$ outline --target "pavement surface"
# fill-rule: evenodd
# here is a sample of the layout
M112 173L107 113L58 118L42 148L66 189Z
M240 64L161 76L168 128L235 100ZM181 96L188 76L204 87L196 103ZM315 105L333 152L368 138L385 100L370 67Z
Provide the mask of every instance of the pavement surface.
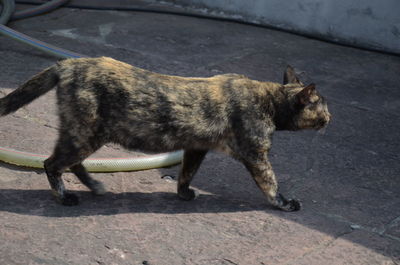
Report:
M209 76L222 73L240 73L254 79L280 82L286 65L292 64L305 82L315 82L321 93L327 98L333 118L324 135L311 131L275 133L271 158L282 192L303 202L303 209L292 214L271 209L242 164L221 154L209 153L192 184L201 193L197 200L187 203L176 198L176 180L161 177L165 175L177 176L178 167L126 173L98 173L93 176L104 182L109 192L103 197L93 197L74 176L68 173L64 175L67 187L81 196L81 204L73 208L57 205L52 198L44 171L0 164L0 264L226 264L400 264L400 57L349 48L259 27L180 16L133 12L85 10L62 8L45 15L9 23L11 28L60 47L91 56L109 56L146 69L168 74L188 76ZM57 135L57 117L53 91L13 114L0 119L0 146L50 155ZM0 96L10 92L33 74L54 63L57 59L0 35ZM108 145L93 156L114 157L140 154L126 151L117 146Z

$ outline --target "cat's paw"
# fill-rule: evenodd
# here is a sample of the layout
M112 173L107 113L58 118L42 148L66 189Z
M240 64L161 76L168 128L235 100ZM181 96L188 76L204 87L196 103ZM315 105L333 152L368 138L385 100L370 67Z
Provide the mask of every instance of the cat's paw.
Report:
M196 199L199 195L198 191L189 188L187 189L178 190L178 197L183 200L185 200L187 201Z
M98 182L96 182L96 184L92 186L92 192L95 196L96 195L100 196L105 194L106 192L106 190L103 184L104 183Z
M298 211L300 210L302 206L300 201L295 199L290 199L287 206L283 210L291 212L292 211Z
M79 199L77 195L70 193L65 193L61 198L60 196L59 200L62 205L69 206L74 206L79 204Z
M301 209L301 202L295 199L291 199L287 200L283 195L279 193L276 197L275 200L274 206L279 209L288 212L297 211Z

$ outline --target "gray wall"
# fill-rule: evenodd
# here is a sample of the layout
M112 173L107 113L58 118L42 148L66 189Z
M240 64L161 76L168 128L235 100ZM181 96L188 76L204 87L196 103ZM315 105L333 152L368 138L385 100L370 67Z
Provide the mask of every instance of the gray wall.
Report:
M174 3L188 6L205 12L228 16L240 17L243 20L272 26L297 32L316 36L331 40L363 47L377 49L396 53L400 54L400 0L173 0Z

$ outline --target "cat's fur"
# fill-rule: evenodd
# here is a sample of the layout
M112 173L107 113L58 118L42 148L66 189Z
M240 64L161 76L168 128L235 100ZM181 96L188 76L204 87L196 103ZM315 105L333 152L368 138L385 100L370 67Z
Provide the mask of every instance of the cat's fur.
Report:
M81 163L86 158L105 144L110 142L119 144L128 149L156 152L163 152L184 149L184 157L178 181L178 196L186 201L195 198L195 192L188 187L208 150L222 150L242 162L249 171L257 184L272 205L282 210L291 211L300 209L300 203L296 200L287 200L277 192L277 182L267 156L271 146L271 136L275 130L319 129L329 122L330 117L325 100L315 89L315 85L304 86L296 77L293 69L289 66L284 75L284 85L276 83L255 81L241 75L231 74L219 75L207 78L192 78L164 75L144 70L110 58L91 58L69 59L57 63L34 76L20 87L0 100L0 116L13 112L56 86L60 121L59 137L53 154L45 162L44 166L54 195L63 205L74 205L78 203L77 196L65 190L61 175L68 168L90 189L96 194L105 193L101 183L91 178Z

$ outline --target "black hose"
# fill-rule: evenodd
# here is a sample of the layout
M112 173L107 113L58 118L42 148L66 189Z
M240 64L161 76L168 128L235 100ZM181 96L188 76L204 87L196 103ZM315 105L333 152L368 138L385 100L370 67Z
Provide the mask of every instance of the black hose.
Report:
M88 56L80 54L64 49L57 47L47 43L41 41L28 36L22 33L15 31L8 27L0 24L0 34L2 34L20 42L27 44L48 54L55 56L59 58L73 58L88 57Z
M14 20L26 18L34 16L52 11L65 4L70 1L68 0L54 0L46 3L42 4L37 7L31 8L29 9L16 12L11 16L10 21Z
M9 20L13 13L15 8L15 4L14 0L0 0L0 4L2 7L0 15L0 24L6 24Z
M223 17L219 17L211 15L202 14L191 12L187 12L168 9L168 10L154 8L132 7L125 7L110 5L102 7L84 4L70 4L65 5L66 7L83 9L102 10L134 11L139 12L143 12L165 14L182 16L191 17L221 21L238 23L248 25L265 28L282 31L309 38L336 44L341 46L350 47L373 52L377 52L390 55L394 55L399 56L398 52L387 51L377 47L361 47L349 42L345 40L334 40L324 36L320 35L314 35L296 31L292 30L284 29L276 26L270 25L263 25L252 22L244 21L239 19ZM27 4L41 5L45 2L42 1L32 0L29 1L17 0L16 3ZM12 0L0 0L0 3L3 2L7 3L9 5ZM0 33L2 33L1 28L0 29Z
M300 36L309 38L330 43L347 47L355 48L367 51L383 53L383 54L394 55L399 56L399 53L390 51L384 50L378 47L367 47L359 46L343 39L332 39L321 34L319 35L311 34L304 32L300 32L295 30L285 29L277 26L261 24L253 22L245 21L240 19L203 14L192 12L181 11L170 9L146 8L140 7L120 6L116 5L98 6L76 3L70 3L64 6L66 7L83 9L100 10L132 11L165 14L181 16L192 17L204 19L208 19L220 21L237 23L264 28L286 32ZM43 1L33 0L17 0L16 2L18 3L38 5L43 3Z
M15 19L24 18L40 14L51 11L68 2L70 0L53 0L41 5L38 7L22 11L12 15L14 8L14 0L0 0L0 3L3 3L3 11L6 10L6 12L2 12L0 18L0 34L2 34L20 42L24 43L43 51L48 54L61 58L71 58L88 57L85 55L80 54L67 50L63 49L30 37L26 35L19 32L15 31L10 28L3 25L7 23L10 18Z

